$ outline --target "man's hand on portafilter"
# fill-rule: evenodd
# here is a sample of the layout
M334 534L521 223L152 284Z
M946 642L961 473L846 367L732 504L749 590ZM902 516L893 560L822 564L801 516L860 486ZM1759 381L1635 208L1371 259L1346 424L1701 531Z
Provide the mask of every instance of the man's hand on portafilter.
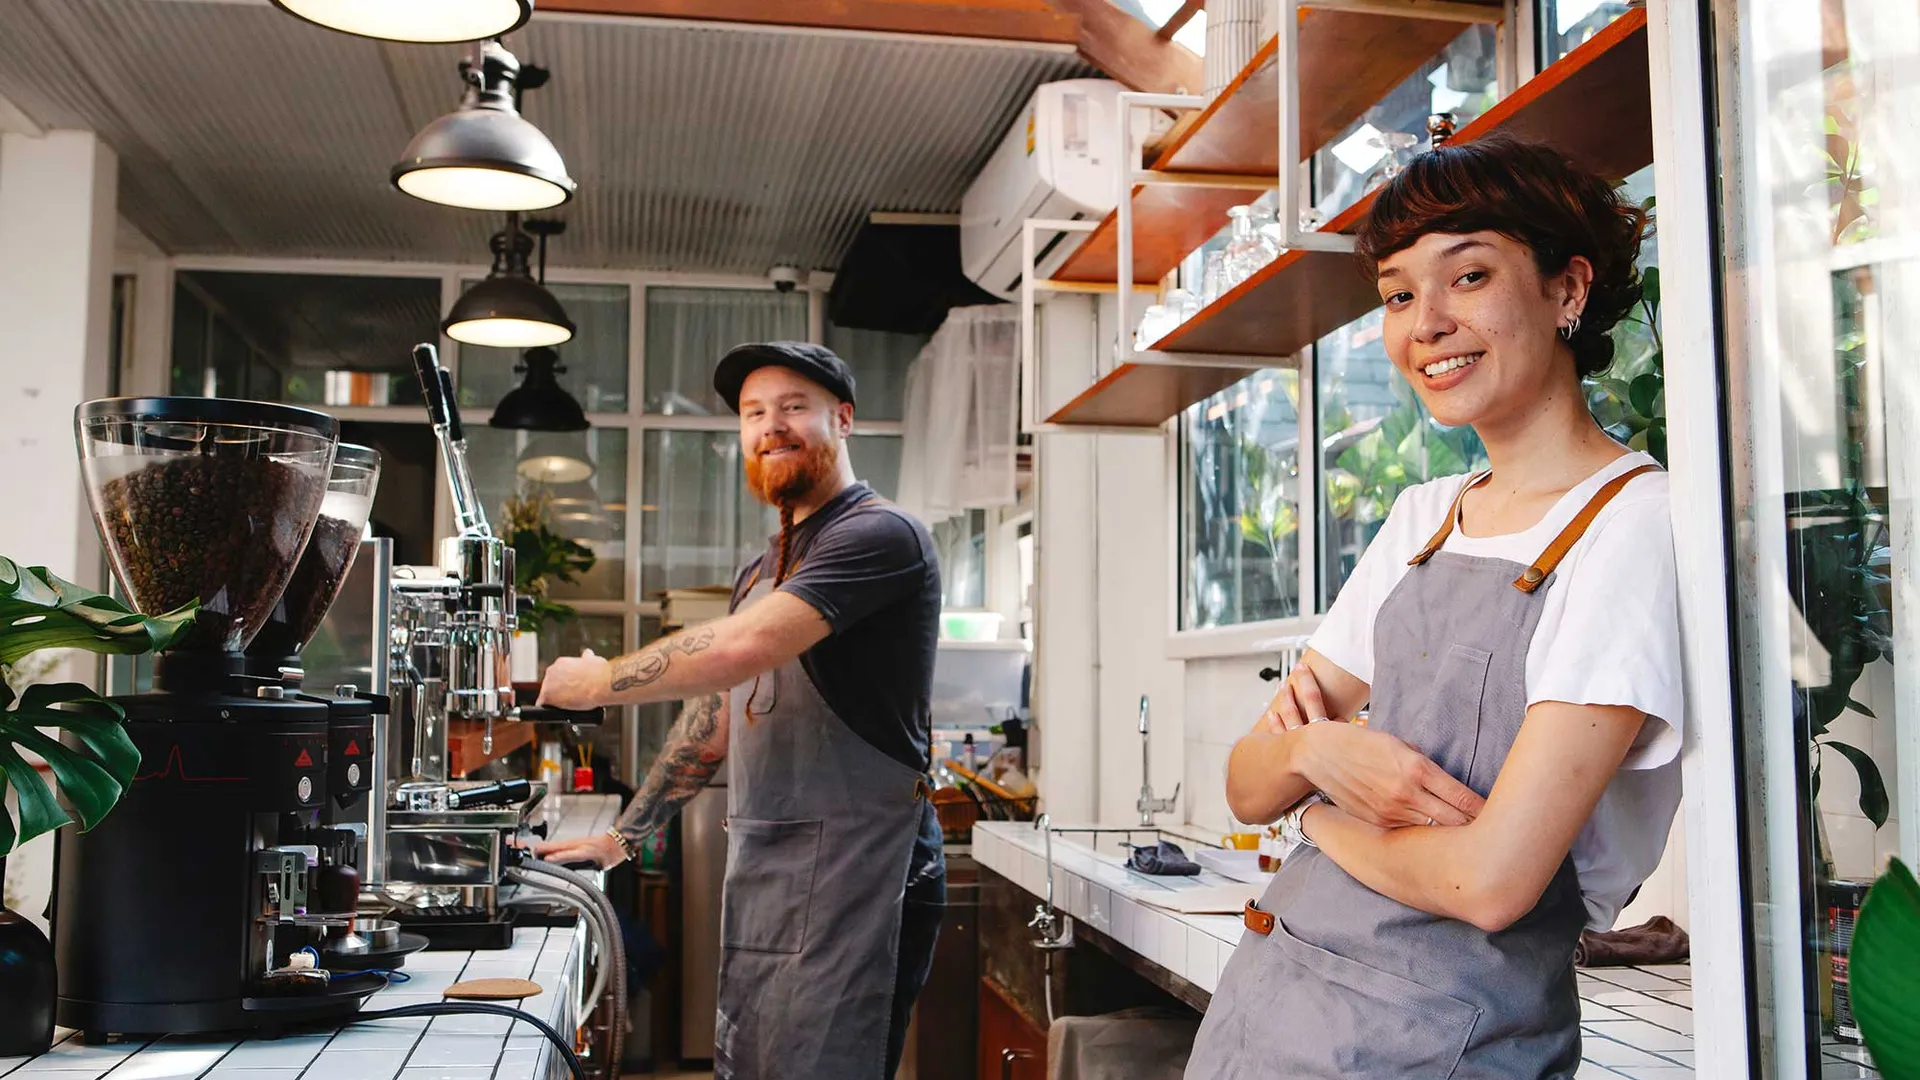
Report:
M544 675L537 705L579 711L590 710L603 706L610 695L610 669L608 660L597 656L589 648L578 657L562 657L553 661Z

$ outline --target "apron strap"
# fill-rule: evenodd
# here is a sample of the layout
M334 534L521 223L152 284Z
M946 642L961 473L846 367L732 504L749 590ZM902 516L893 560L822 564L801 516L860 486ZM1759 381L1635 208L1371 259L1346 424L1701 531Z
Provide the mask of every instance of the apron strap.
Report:
M1532 594L1563 559L1584 534L1604 507L1618 495L1631 481L1645 473L1657 471L1660 466L1649 464L1633 469L1615 478L1602 487L1539 557L1513 583L1514 587L1526 593Z
M1469 477L1456 496L1444 521L1428 543L1408 562L1409 567L1422 565L1440 550L1449 537L1460 514L1462 505L1468 492L1491 476L1491 470L1485 470Z
M1276 925L1276 916L1258 907L1257 902L1250 900L1246 903L1243 913L1243 923L1247 929L1261 936L1270 936Z

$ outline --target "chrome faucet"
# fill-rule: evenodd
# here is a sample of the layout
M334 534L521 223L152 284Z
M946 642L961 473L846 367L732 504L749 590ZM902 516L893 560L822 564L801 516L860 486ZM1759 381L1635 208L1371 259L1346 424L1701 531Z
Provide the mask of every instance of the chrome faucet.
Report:
M1136 808L1140 814L1140 824L1144 827L1155 826L1154 815L1172 812L1176 806L1181 786L1178 782L1171 796L1163 799L1155 796L1150 779L1149 700L1148 696L1143 694L1140 699L1138 729L1141 737L1142 755L1142 785Z
M1053 885L1053 866L1051 842L1050 814L1040 813L1033 824L1045 836L1045 854L1047 869L1045 902L1036 906L1034 915L1028 924L1028 928L1035 931L1038 936L1033 943L1037 949L1053 951L1071 949L1074 943L1071 917L1059 914L1054 908Z

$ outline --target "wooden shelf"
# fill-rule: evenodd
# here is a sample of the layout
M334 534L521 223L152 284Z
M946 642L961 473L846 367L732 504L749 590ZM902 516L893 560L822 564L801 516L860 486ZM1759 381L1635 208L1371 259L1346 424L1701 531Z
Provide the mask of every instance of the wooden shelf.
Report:
M1308 8L1302 11L1300 23L1302 155L1327 144L1466 29L1463 24L1429 19ZM1278 177L1278 110L1277 39L1272 39L1196 119L1182 131L1152 165L1156 170ZM1154 283L1225 225L1227 210L1254 197L1247 189L1138 184L1133 193L1135 283ZM1111 213L1054 274L1055 281L1112 282L1117 279L1117 222Z
M1622 179L1653 162L1646 12L1636 7L1455 134L1456 144L1498 132L1555 145L1579 164L1612 179ZM1379 306L1378 293L1353 255L1295 250L1284 254L1150 347L1152 351L1273 357L1276 366L1286 366L1290 356ZM1244 363L1211 367L1143 361L1123 365L1047 419L1052 424L1154 426L1248 373ZM1373 202L1370 194L1329 222L1325 231L1349 233L1356 230ZM1176 157L1191 140L1171 148L1165 157Z
M454 720L449 722L448 735L449 776L460 778L488 763L508 755L534 741L537 725L513 721L497 721L493 726L494 739L491 755L482 751L485 724L481 721Z

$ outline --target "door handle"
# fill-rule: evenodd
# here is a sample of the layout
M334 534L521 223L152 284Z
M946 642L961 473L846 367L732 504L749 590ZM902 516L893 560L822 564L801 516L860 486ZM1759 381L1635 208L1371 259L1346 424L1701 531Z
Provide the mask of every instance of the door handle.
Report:
M1032 1060L1038 1056L1032 1051L1018 1048L1004 1048L1001 1055L1001 1080L1014 1080L1014 1062L1018 1060Z

